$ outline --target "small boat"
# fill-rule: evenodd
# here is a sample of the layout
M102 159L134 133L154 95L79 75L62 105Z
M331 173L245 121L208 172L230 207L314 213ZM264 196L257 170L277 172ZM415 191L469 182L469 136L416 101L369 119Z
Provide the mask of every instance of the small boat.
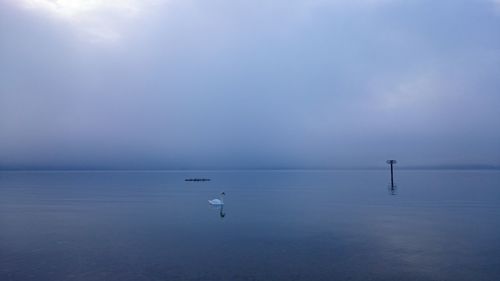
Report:
M204 178L188 178L184 180L187 181L197 181L195 182L200 181L209 181L212 179Z

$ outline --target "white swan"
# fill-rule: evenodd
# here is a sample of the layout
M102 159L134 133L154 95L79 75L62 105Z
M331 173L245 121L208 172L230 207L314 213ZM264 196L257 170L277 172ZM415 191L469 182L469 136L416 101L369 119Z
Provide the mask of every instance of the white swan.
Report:
M223 197L225 194L223 191L220 196L220 199L216 199L208 200L209 204L214 205L224 205L223 198Z

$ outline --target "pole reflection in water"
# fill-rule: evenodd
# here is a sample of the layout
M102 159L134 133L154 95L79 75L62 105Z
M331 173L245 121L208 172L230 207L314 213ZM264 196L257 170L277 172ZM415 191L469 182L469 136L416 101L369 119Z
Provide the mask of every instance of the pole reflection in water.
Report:
M388 186L388 190L390 195L397 195L397 185L389 184Z

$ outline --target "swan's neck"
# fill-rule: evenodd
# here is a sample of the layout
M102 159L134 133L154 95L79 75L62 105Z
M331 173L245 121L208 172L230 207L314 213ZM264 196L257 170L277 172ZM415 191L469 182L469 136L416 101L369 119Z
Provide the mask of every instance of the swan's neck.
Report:
M221 195L220 196L220 200L222 204L223 202L223 197L225 196Z

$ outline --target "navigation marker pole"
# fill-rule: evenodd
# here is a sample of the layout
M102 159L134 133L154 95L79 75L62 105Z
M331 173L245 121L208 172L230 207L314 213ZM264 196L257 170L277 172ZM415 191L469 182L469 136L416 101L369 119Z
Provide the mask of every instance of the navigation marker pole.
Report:
M391 172L391 187L394 188L393 173L393 164L395 164L398 162L395 160L387 160L386 163L389 164L390 164Z

